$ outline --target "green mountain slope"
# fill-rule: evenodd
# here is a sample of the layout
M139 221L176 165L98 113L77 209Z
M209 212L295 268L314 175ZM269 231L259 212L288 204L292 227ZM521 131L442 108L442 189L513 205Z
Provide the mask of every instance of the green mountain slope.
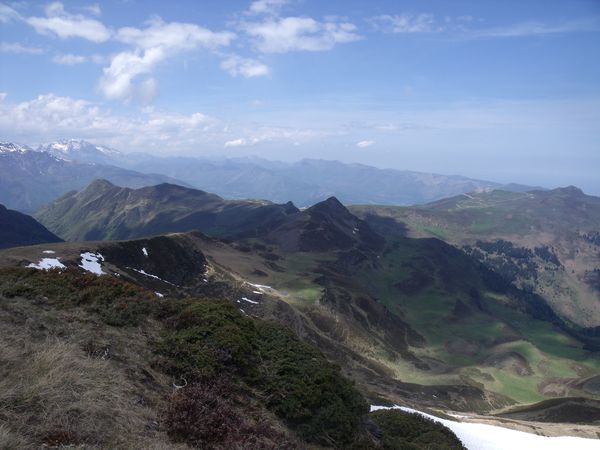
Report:
M26 245L55 242L60 242L60 239L31 217L13 210L9 210L4 206L0 204L0 248L5 248Z
M286 215L296 213L297 209L292 204L278 205L263 201L227 201L213 194L172 184L164 184L136 189L123 188L116 186L105 180L96 180L80 192L71 192L42 208L35 214L36 218L58 235L69 241L85 240L124 239L153 235L169 232L176 232L200 229L207 233L229 236L260 234L264 230L282 221Z
M569 187L547 191L534 191L523 193L491 191L462 195L417 207L351 206L351 211L368 222L377 230L390 235L403 235L413 237L436 237L463 249L519 287L539 294L562 316L585 326L600 326L600 198L586 195L576 188Z

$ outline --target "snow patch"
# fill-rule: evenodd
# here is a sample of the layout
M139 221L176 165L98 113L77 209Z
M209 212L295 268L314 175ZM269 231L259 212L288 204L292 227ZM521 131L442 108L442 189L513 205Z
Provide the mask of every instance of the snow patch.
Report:
M164 294L163 294L159 292L155 292L156 295L160 298L164 298Z
M41 253L48 254L54 254L57 252L50 250L45 250Z
M242 301L243 300L252 304L259 304L259 302L249 299L245 297L242 297Z
M60 262L58 258L42 258L38 264L31 263L26 267L33 268L42 270L46 270L56 268L63 269L67 267Z
M104 261L104 257L99 253L85 252L80 254L82 259L81 264L78 266L89 272L94 273L97 275L101 275L105 273L102 269L100 261Z
M147 257L149 256L148 253L147 249L144 246L142 249L142 253Z
M155 275L147 273L142 269L137 269L129 267L126 268L129 269L148 277L156 279L163 282L171 285L176 286L176 285Z
M486 424L461 422L456 422L436 417L410 408L397 406L390 407L371 405L371 411L383 409L399 409L406 412L419 414L442 424L452 430L463 443L468 450L516 450L520 449L535 450L562 450L566 449L589 450L600 450L600 440L568 436L552 437L543 436Z

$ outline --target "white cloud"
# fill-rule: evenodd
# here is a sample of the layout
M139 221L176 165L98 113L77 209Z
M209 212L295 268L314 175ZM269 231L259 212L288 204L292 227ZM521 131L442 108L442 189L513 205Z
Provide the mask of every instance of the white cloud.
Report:
M0 3L0 23L7 23L13 20L17 20L21 18L18 12L12 8L7 5Z
M100 17L102 13L100 6L96 3L82 8L87 11L91 14L97 17Z
M164 47L157 47L146 50L137 50L119 53L114 56L109 66L103 69L104 74L99 83L99 88L105 97L112 99L122 99L126 100L130 99L134 96L135 90L132 80L140 75L150 73L158 63L167 57Z
M14 104L0 101L0 135L12 140L26 140L32 143L75 136L98 141L121 149L148 149L155 148L166 151L178 149L182 146L190 147L191 143L201 143L211 140L219 122L218 120L198 112L187 115L160 111L153 108L146 108L133 116L116 115L93 103L83 100L49 94L44 94L32 100Z
M66 54L58 54L53 57L52 60L54 63L62 65L75 65L87 62L88 58L82 55Z
M238 139L230 140L225 142L224 147L234 147L245 146L248 144L246 140L247 139L239 138Z
M330 21L320 22L308 17L287 17L271 19L261 22L242 23L241 26L244 31L255 40L255 45L260 51L268 53L283 53L291 51L322 51L332 49L336 44L352 42L361 39L360 35L356 33L356 26L348 22L338 22Z
M585 19L577 20L554 24L547 24L539 22L525 22L503 27L485 29L473 30L469 33L469 37L494 38L510 38L517 37L540 36L554 34L577 32L600 31L600 20L597 18L587 18Z
M0 52L4 53L27 54L40 54L45 52L42 48L26 46L22 44L14 42L13 43L5 42L0 42Z
M268 75L270 71L268 66L259 61L252 59L240 57L236 55L230 55L220 63L220 67L231 75L236 76L241 75L247 78Z
M363 140L358 142L354 145L359 148L366 148L371 146L376 143L374 142L376 141L368 140Z
M249 8L249 13L254 14L265 14L274 15L278 14L283 6L289 2L286 0L257 0L252 2Z
M116 39L135 48L116 54L112 59L109 66L103 69L104 73L99 83L99 90L109 99L127 100L136 97L148 98L148 92L155 92L158 83L154 80L136 88L133 83L134 79L143 74L150 74L160 62L172 57L181 52L202 48L214 49L224 46L228 46L235 36L232 32L215 32L195 24L171 22L167 23L158 18L150 22L147 28L141 29L130 27L120 28L116 34Z
M399 15L382 15L373 17L369 20L373 26L385 32L398 33L424 33L438 31L440 30L435 24L435 19L433 15L429 14L419 14L415 15L411 14L401 14Z
M45 9L46 17L30 17L25 19L38 33L43 34L55 35L62 39L77 37L99 43L108 41L112 33L104 24L97 20L88 18L82 15L73 14L66 12L62 3L55 2L48 5Z

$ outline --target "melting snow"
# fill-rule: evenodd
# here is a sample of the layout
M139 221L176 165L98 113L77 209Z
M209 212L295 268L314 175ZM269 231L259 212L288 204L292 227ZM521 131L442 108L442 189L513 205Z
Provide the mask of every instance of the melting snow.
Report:
M166 280L162 279L155 275L147 273L142 269L137 269L129 267L126 267L129 269L141 274L158 280L171 285L176 286L176 285Z
M255 294L262 295L263 293L264 292L258 291L251 291Z
M58 268L62 269L67 267L60 262L58 258L42 258L38 264L31 263L26 267L39 269L46 270L54 268Z
M147 257L149 256L148 253L147 249L145 247L143 248L142 249L142 253Z
M242 297L242 301L243 300L252 304L257 304L260 302L254 301L245 297Z
M54 254L57 252L50 250L45 250L41 253L48 254Z
M155 293L158 297L163 298L164 296L165 295L159 292L155 292Z
M562 450L566 449L589 450L600 450L600 440L566 436L554 437L543 436L486 424L461 422L456 422L436 417L410 408L395 406L391 408L372 405L371 411L382 409L400 409L406 412L416 413L440 423L451 429L469 450L517 450L521 449L534 450Z
M81 258L82 258L81 263L79 266L85 270L95 274L100 275L106 273L102 271L101 264L99 261L104 261L104 257L99 253L84 252L80 254Z

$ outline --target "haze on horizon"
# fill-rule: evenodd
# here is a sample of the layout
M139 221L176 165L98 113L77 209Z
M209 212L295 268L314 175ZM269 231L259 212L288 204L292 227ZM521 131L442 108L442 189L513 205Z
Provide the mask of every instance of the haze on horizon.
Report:
M273 0L212 2L113 0L100 2L1 2L0 12L0 140L33 145L58 139L81 138L125 151L141 151L160 155L251 156L287 161L309 158L335 159L392 168L461 175L488 180L546 186L577 185L590 194L600 195L600 4L597 0L467 1L359 1Z

